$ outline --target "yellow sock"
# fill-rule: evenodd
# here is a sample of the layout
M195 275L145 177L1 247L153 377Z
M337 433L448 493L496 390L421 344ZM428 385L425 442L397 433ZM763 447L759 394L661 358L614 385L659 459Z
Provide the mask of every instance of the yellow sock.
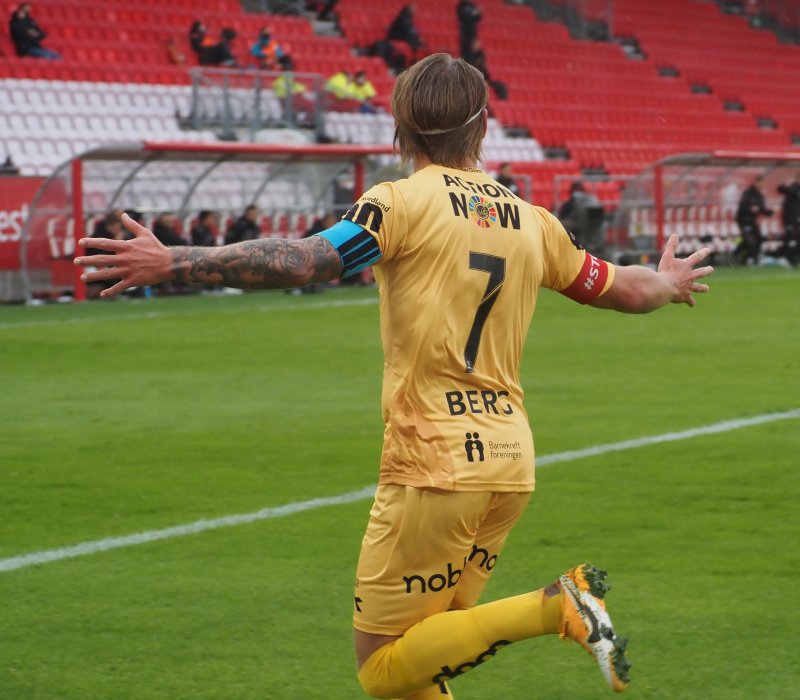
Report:
M557 587L551 586L545 589L485 604L469 610L448 611L425 619L410 628L403 636L373 653L357 674L366 693L377 698L405 698L420 690L433 686L440 692L440 697L446 698L445 682L465 673L493 657L500 648L514 642L536 636L558 633L560 624L560 593Z

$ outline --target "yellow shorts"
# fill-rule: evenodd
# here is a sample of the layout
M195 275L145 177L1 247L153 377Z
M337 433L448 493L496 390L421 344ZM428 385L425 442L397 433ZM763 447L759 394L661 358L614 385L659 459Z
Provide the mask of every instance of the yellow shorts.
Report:
M532 493L444 492L394 485L378 486L358 563L355 587L354 627L364 632L385 635L400 635L411 626L429 616L451 609L468 609L476 604L495 565L509 532L524 510Z

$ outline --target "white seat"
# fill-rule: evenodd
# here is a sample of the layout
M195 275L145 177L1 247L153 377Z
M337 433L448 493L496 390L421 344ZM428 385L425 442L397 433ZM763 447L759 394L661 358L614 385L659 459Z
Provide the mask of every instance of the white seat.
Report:
M37 135L49 132L50 130L52 117L49 115L42 115L31 113L24 116L27 131L32 135Z

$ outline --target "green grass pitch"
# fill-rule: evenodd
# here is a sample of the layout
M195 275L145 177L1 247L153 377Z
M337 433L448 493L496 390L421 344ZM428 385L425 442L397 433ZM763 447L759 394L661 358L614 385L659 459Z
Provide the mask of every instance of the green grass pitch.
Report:
M257 292L238 297L193 297L0 310L0 559L352 491L375 483L381 442L379 395L382 364L375 290L339 290L312 297ZM541 467L533 504L510 538L484 597L489 600L544 585L584 558L610 570L609 607L621 632L631 638L632 682L626 697L636 700L800 698L796 594L800 572L800 418ZM370 503L363 501L0 573L0 700L349 700L363 697L355 677L350 638L353 570ZM800 407L800 276L787 270L721 270L696 308L672 307L646 317L632 317L584 308L548 292L543 293L525 352L523 380L539 456ZM549 638L519 643L451 685L458 700L603 698L611 695L589 656L573 645Z

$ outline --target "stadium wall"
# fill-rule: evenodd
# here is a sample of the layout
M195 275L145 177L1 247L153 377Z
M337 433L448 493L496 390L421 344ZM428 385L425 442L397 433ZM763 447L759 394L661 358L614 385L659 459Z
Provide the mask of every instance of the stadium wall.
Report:
M21 296L23 289L23 283L20 268L20 247L24 225L28 217L32 200L46 178L38 177L6 177L0 178L0 299L15 299Z

